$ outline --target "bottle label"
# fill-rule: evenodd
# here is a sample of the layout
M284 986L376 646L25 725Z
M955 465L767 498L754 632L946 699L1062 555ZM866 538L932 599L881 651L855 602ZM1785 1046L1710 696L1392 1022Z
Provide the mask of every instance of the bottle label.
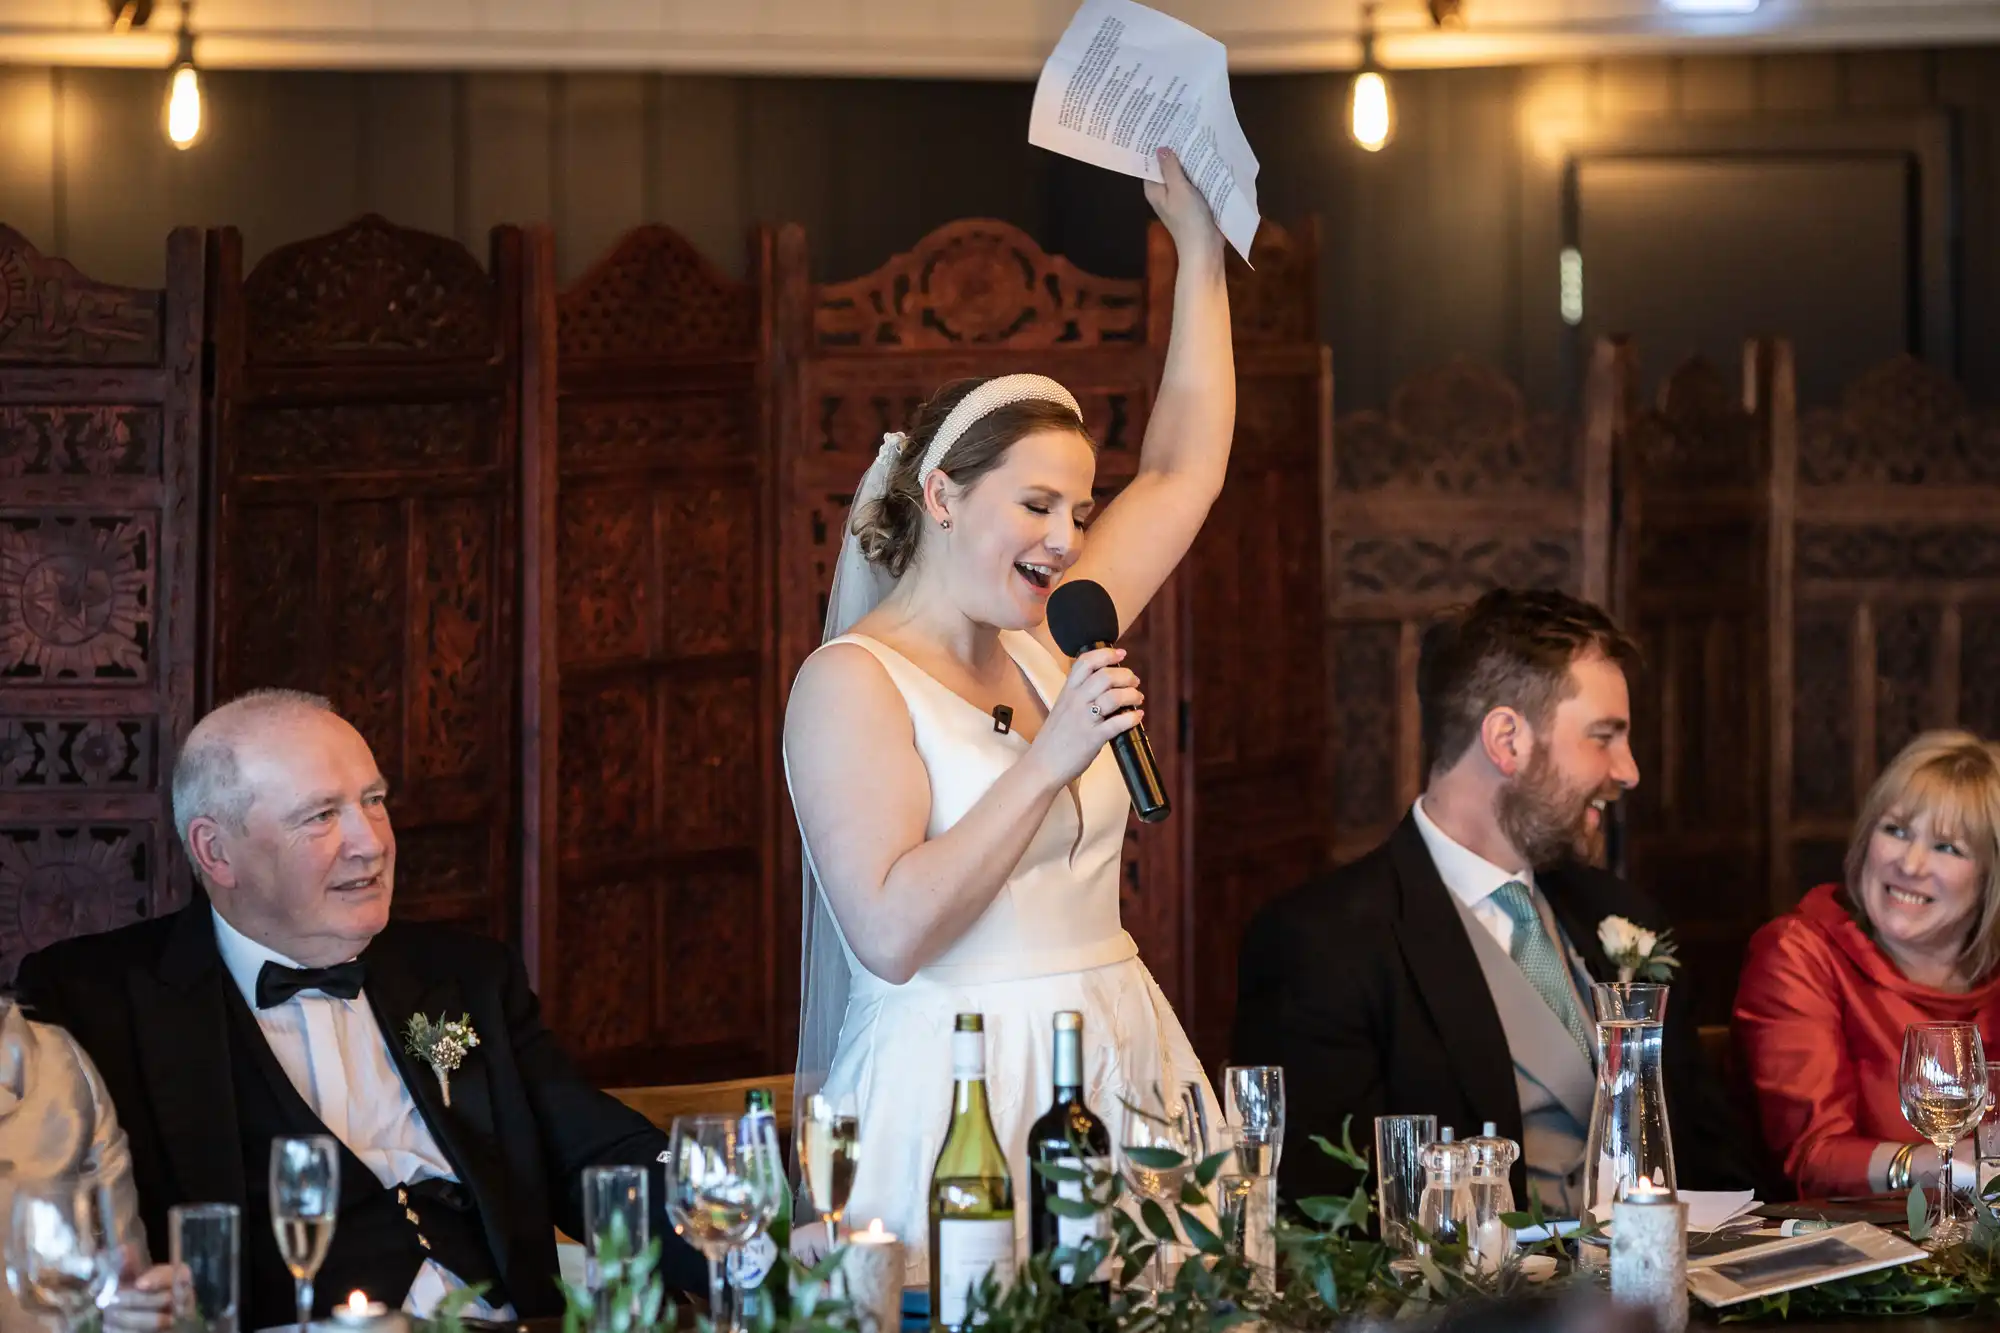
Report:
M984 1055L983 1033L955 1031L953 1035L953 1059L954 1079L961 1081L985 1078L986 1073Z
M1101 1211L1088 1218L1073 1218L1057 1214L1057 1244L1064 1249L1076 1249L1087 1243L1109 1236L1110 1228L1108 1211ZM1057 1165L1082 1171L1089 1175L1110 1170L1110 1164L1101 1158L1084 1159L1065 1157L1057 1160ZM1058 1197L1079 1202L1087 1200L1088 1182L1062 1181L1055 1184ZM1057 1276L1066 1284L1075 1281L1076 1264L1069 1262L1057 1265ZM1110 1277L1109 1253L1089 1281L1108 1281Z
M1012 1218L987 1219L940 1218L938 1252L931 1259L937 1270L939 1298L938 1322L948 1327L962 1327L966 1321L969 1294L982 1284L989 1272L1003 1291L1012 1281L1015 1273L1015 1238Z
M761 1231L744 1246L730 1252L726 1264L728 1279L737 1289L747 1291L759 1287L775 1265L778 1255L777 1245L769 1233Z

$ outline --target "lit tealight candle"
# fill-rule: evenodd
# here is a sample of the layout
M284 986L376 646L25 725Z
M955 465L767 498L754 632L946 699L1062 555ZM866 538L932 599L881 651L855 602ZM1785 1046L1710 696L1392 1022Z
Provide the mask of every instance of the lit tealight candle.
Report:
M897 1333L901 1326L905 1257L904 1247L895 1234L886 1231L878 1217L863 1231L850 1232L840 1271L848 1299L866 1333Z
M1649 1308L1660 1333L1682 1333L1687 1323L1685 1207L1664 1183L1640 1179L1633 1181L1613 1207L1610 1249L1611 1286L1614 1302Z
M345 1303L334 1307L332 1313L338 1323L350 1326L359 1326L373 1323L386 1315L387 1307L383 1302L370 1300L361 1290L353 1290Z

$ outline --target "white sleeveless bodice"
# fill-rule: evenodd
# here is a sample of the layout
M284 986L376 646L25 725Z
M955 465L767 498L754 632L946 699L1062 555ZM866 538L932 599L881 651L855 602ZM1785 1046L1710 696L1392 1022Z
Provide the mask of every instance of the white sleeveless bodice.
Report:
M924 981L957 983L1010 980L1100 966L1135 956L1137 947L1120 925L1118 876L1130 801L1108 744L1067 795L1058 796L1002 890L970 929L918 974ZM887 645L863 635L848 635L830 642L855 644L872 654L888 673L910 709L916 748L931 780L931 807L925 837L933 839L953 827L1027 751L1030 743L1017 733L998 731L995 720ZM1029 633L1002 631L1001 643L1048 707L1060 692L1066 676L1049 652ZM852 960L855 985L883 984Z

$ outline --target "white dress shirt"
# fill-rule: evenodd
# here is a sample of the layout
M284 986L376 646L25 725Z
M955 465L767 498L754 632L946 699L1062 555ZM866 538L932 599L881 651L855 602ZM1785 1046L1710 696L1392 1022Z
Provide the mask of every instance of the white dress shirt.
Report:
M432 1178L456 1179L455 1173L425 1122L395 1064L393 1054L364 993L349 1001L310 989L266 1010L256 1005L257 978L266 961L297 970L301 965L246 937L214 911L217 946L225 966L243 996L280 1065L299 1095L340 1141L388 1188ZM433 1260L427 1260L412 1284L402 1309L415 1316L425 1317L445 1294L467 1285ZM475 1317L512 1319L511 1307L496 1311L477 1303L464 1312Z
M1531 899L1538 897L1532 870L1507 871L1457 843L1428 817L1421 795L1413 805L1413 814L1422 838L1444 885L1510 955L1514 924L1507 912L1493 900L1493 893L1509 882L1520 882L1530 890Z

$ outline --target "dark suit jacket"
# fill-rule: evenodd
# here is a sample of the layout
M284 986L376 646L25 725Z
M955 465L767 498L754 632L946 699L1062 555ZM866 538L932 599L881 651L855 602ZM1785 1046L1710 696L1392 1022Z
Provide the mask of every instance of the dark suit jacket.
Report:
M1465 927L1411 815L1406 817L1383 847L1270 903L1252 922L1242 944L1232 1063L1281 1065L1286 1069L1288 1149L1281 1160L1280 1193L1289 1200L1351 1192L1356 1176L1319 1151L1308 1136L1319 1134L1338 1144L1348 1117L1355 1147L1372 1155L1374 1117L1389 1114L1434 1114L1464 1138L1491 1120L1503 1137L1522 1140L1522 1117L1508 1041ZM1752 1188L1758 1176L1747 1135L1703 1057L1687 1004L1670 994L1661 1055L1678 1184L1691 1189ZM1593 868L1573 864L1535 876L1559 923L1595 979L1616 979L1597 939L1597 922L1616 914L1655 930L1664 924L1659 910L1625 882ZM1515 1164L1515 1199L1527 1201L1524 1166ZM1682 967L1673 977L1676 992L1689 986Z
M664 1135L638 1114L581 1079L544 1025L520 960L504 946L450 927L393 922L366 948L367 996L415 1103L460 1181L473 1195L487 1245L517 1311L524 1318L562 1313L553 1230L584 1236L580 1172L595 1164L647 1164L655 1235L664 1238L664 1280L684 1290L705 1291L706 1263L672 1232L664 1214ZM88 1052L104 1079L129 1139L141 1212L153 1255L167 1254L169 1207L187 1202L242 1202L266 1181L246 1179L225 1006L243 1001L221 959L208 903L199 893L192 906L163 918L52 946L23 960L17 986L33 1017L64 1026ZM430 1067L403 1051L401 1035L408 1018L417 1013L469 1016L481 1043L452 1075L449 1109ZM241 1236L247 1301L255 1264L278 1262L272 1235Z

